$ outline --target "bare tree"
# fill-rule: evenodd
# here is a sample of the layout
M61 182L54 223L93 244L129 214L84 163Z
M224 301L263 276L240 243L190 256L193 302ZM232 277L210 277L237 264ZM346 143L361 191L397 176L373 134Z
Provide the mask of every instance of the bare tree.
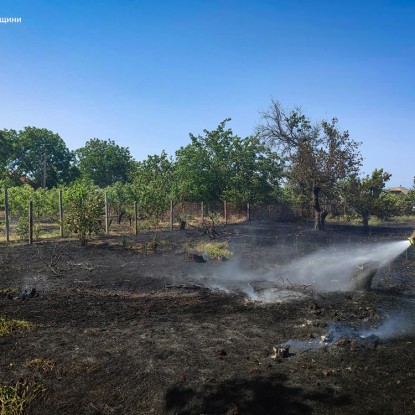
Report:
M362 159L358 150L360 143L351 139L348 131L340 131L337 126L337 121L336 117L329 121L322 121L313 125L298 107L288 111L284 110L279 102L272 100L270 107L267 111L261 113L261 121L257 128L257 133L262 140L277 147L286 160L287 164L286 174L290 184L297 193L306 194L313 205L315 213L315 229L324 230L325 219L329 212L321 207L320 199L322 194L328 199L333 198L336 192L338 182L353 174L357 174L362 163Z

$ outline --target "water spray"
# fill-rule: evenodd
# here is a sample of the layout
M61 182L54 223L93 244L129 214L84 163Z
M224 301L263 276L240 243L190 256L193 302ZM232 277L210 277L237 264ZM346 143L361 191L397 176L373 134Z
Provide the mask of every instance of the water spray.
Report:
M376 242L350 245L340 244L316 251L285 264L280 264L265 272L253 272L238 266L237 261L230 261L222 265L214 274L203 277L205 286L223 291L227 293L242 293L253 301L270 303L300 300L309 295L314 290L318 292L343 291L369 291L372 286L372 282L379 270L384 268L411 246L415 246L415 231L409 236L400 240Z

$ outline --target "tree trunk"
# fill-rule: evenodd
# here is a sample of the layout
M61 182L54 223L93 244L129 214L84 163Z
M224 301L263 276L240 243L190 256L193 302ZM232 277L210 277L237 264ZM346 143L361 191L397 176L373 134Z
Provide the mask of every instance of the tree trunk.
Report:
M320 217L320 228L318 229L323 230L325 229L325 220L328 215L329 212L324 210L324 211L321 212Z
M362 213L363 222L363 226L366 228L369 227L369 214L365 212L366 213Z
M124 216L126 212L122 209L121 209L117 211L117 222L120 226L123 216Z
M324 230L325 228L325 220L328 214L328 212L324 210L322 210L319 201L319 193L321 189L320 187L314 187L313 190L313 204L315 212L315 217L314 228L320 230Z

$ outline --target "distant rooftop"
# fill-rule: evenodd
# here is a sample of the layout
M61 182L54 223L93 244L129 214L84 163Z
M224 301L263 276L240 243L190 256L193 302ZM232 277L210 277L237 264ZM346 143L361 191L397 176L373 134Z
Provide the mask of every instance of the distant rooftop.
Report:
M390 193L399 194L407 194L409 193L409 189L406 188L401 186L397 186L399 187L393 187L388 189L388 190Z

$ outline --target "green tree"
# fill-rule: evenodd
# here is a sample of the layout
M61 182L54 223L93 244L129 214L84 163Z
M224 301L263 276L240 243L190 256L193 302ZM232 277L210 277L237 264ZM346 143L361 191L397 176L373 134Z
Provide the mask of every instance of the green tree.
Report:
M409 204L410 202L411 206L406 213L407 214L415 214L415 176L413 179L413 185L408 194L407 193L407 198Z
M328 201L335 198L338 191L337 185L349 176L358 173L362 160L358 148L360 144L350 138L348 131L339 131L336 118L313 125L298 107L289 111L284 110L279 102L272 100L269 110L261 114L261 122L257 128L257 133L263 141L277 147L285 157L287 164L286 174L290 184L297 193L305 195L305 199L311 201L315 212L315 229L324 229L325 219L329 212L321 206L322 194Z
M0 130L0 167L1 171L5 170L7 165L9 161L12 157L12 153L13 149L11 137L10 136L7 132L7 130Z
M368 175L362 178L356 175L353 175L346 180L342 185L343 193L347 205L352 208L362 217L364 227L368 227L370 217L377 209L381 213L383 204L384 218L390 215L390 200L387 199L385 190L384 189L386 182L390 179L391 174L383 171L383 169L375 169L370 176Z
M248 137L243 139L233 134L232 129L226 129L226 123L231 120L226 119L213 131L204 130L204 136L190 134L191 143L185 147L181 147L176 153L176 173L179 185L180 200L214 202L227 200L232 202L265 201L275 200L278 193L282 169L280 157L267 146L261 143L257 137Z
M382 192L379 198L373 211L374 215L383 220L387 220L394 216L398 216L406 214L407 209L406 204L406 199L404 195L397 195L386 191Z
M11 187L18 184L18 181L11 173L9 165L10 161L14 158L13 155L14 151L13 144L14 140L12 138L11 134L6 130L0 130L0 187Z
M97 185L102 188L109 186L117 182L124 183L128 181L134 165L132 157L128 148L119 146L112 140L102 140L95 138L88 141L85 146L77 150L76 155L78 159L78 166L82 177L93 182Z
M134 203L136 200L136 198L133 185L130 183L123 184L118 182L113 185L108 187L104 190L108 192L109 205L110 209L116 214L117 218L117 223L120 224L124 216L127 215L129 216L131 221L134 214Z
M4 130L4 133L13 144L12 155L8 165L11 174L15 177L24 176L33 187L40 187L45 184L49 188L72 181L77 176L77 170L74 164L74 154L68 150L65 143L58 134L56 134L49 130L32 127L26 127L17 133L15 130Z
M158 223L162 213L168 209L170 200L174 199L177 192L174 172L175 166L173 161L164 151L159 155L148 156L146 160L136 163L132 188L141 213L142 214L155 219Z

